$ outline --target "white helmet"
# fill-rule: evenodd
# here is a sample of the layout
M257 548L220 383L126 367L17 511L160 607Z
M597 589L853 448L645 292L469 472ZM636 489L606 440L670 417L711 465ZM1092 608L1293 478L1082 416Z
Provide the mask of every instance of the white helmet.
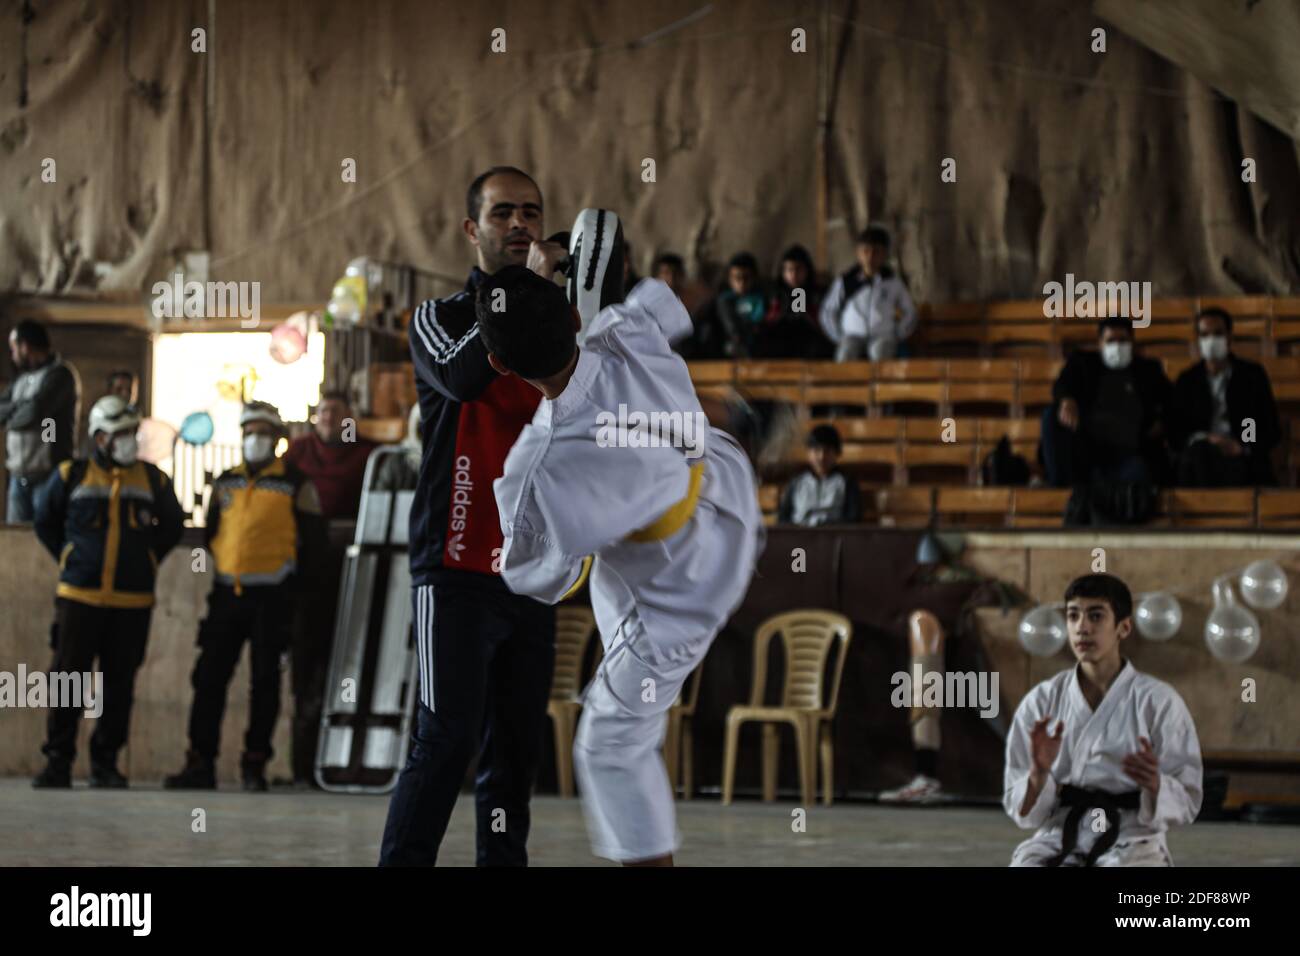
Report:
M264 422L271 425L278 432L283 433L287 430L277 408L269 403L258 401L251 401L244 406L240 420L240 428L252 422Z
M89 416L89 433L92 439L100 431L107 432L110 436L121 431L134 430L140 425L141 417L138 410L118 395L108 395L98 400L91 409Z

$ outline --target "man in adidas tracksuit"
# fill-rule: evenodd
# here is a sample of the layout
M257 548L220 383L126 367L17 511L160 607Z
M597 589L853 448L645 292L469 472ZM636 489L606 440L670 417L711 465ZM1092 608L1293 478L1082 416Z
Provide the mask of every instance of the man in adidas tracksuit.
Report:
M478 257L464 290L446 299L425 301L416 311L408 330L421 414L422 461L411 517L410 542L414 626L419 659L419 708L408 757L392 798L381 848L380 865L433 865L469 762L479 754L476 790L478 865L526 865L530 795L540 755L554 660L554 608L509 592L500 576L503 537L492 488L519 433L532 419L541 395L515 376L499 376L489 364L475 318L474 292L485 277L510 264L522 264L549 278L568 251L561 244L544 241L541 191L528 175L511 167L493 167L471 183L463 228Z

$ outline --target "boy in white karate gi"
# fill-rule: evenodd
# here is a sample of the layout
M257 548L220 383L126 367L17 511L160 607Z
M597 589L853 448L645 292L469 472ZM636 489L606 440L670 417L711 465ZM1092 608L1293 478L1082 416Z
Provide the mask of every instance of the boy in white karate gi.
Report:
M509 267L484 280L477 297L478 325L494 369L523 378L544 394L532 423L521 432L494 487L504 534L501 574L510 590L554 604L578 589L590 571L591 600L606 652L585 698L573 755L595 854L628 864L670 865L678 844L673 797L660 755L667 715L683 683L745 595L764 537L751 462L729 435L707 425L684 361L671 350L669 342L690 333L692 320L666 284L650 278L639 283L624 303L606 307L579 336L580 318L560 288L522 267Z
M1195 726L1181 697L1169 684L1137 671L1121 653L1121 644L1133 633L1132 596L1126 584L1110 574L1090 574L1072 581L1065 594L1068 639L1078 664L1033 688L1018 707L1007 742L1003 806L1017 826L1038 831L1014 851L1011 866L1172 866L1165 838L1167 827L1194 821L1202 801L1202 760Z

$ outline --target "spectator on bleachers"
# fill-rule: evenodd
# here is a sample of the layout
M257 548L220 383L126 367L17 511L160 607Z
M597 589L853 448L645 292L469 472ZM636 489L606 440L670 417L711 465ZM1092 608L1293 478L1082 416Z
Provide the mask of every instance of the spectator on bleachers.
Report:
M1111 316L1098 322L1098 350L1076 350L1068 359L1053 387L1053 404L1043 413L1040 452L1048 483L1059 488L1086 485L1096 481L1155 484L1168 483L1164 422L1173 390L1160 361L1136 354L1131 320Z
M792 245L782 255L781 268L765 321L759 333L754 352L757 358L782 358L827 359L834 355L834 347L821 331L818 319L822 291L816 283L814 264L808 251L802 245Z
M890 238L888 231L879 226L871 226L859 235L855 251L858 264L834 280L821 305L820 320L826 336L837 344L836 361L851 361L866 356L873 360L883 360L906 356L908 350L904 344L919 324L916 309L906 285L886 264L889 252Z
M779 504L778 523L815 527L834 524L856 523L862 520L862 502L857 482L837 467L842 448L841 436L833 425L823 424L812 429L807 441L809 469L796 476L784 489Z
M1169 418L1170 441L1177 458L1178 485L1192 487L1226 487L1276 484L1270 457L1281 433L1276 405L1267 373L1262 365L1236 356L1231 350L1232 318L1226 310L1214 307L1203 310L1196 319L1197 343L1202 360L1184 371L1176 380Z
M667 284L673 293L681 299L685 289L686 275L684 261L680 256L673 253L663 253L656 257L651 270L652 275Z
M736 359L752 357L755 342L767 312L767 300L758 285L757 263L752 253L740 252L728 262L726 285L699 310L695 318L695 329L688 347L682 351L692 359Z

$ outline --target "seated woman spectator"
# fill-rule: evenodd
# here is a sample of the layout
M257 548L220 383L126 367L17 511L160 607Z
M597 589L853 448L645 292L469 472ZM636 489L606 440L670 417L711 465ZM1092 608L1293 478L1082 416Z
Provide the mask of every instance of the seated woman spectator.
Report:
M809 252L802 245L792 245L782 255L781 268L765 321L758 334L754 349L755 358L776 358L828 359L834 356L834 346L820 330L818 319L822 291L816 282L814 266Z
M813 428L807 440L809 469L796 476L783 490L779 504L778 523L809 527L860 522L862 517L861 495L856 481L836 467L842 450L841 438L835 426L824 424Z
M1226 487L1276 484L1270 456L1281 435L1276 405L1266 370L1259 364L1236 356L1231 350L1232 318L1223 308L1208 308L1199 314L1195 325L1201 361L1185 370L1177 379L1169 412L1169 433L1171 446L1177 458L1178 484L1187 487Z

